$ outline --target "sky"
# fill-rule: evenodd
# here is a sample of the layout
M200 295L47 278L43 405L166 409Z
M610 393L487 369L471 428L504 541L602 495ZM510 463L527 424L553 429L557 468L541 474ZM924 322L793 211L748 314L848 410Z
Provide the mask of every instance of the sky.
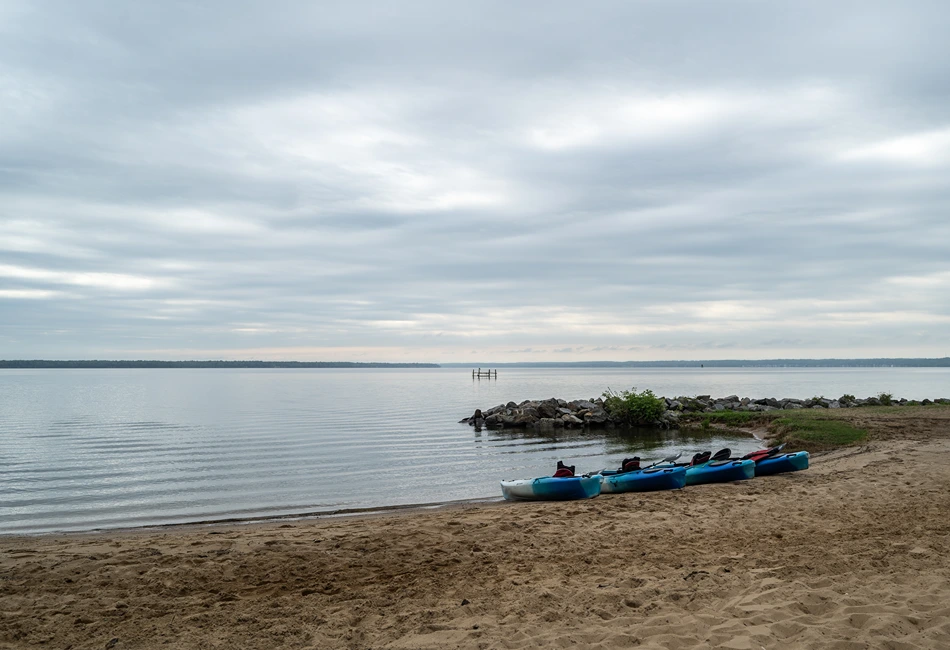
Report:
M252 359L323 361L439 362L912 357L950 357L950 31L950 3L935 2L784 2L685 0L594 2L325 2L1 0L0 5L0 359Z

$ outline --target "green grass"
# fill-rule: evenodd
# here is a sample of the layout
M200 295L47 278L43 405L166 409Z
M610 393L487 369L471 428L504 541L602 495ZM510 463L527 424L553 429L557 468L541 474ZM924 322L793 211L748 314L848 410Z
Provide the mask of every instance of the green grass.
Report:
M855 444L867 440L868 431L856 427L844 420L840 419L815 416L811 412L789 414L776 419L770 424L770 430L777 434L779 441L788 443L790 449L802 448L807 449L827 449Z
M754 423L765 423L771 421L776 416L772 416L767 412L737 411L721 411L713 413L702 413L699 418L703 428L707 428L709 424L715 423L727 426L745 426Z
M754 427L768 428L777 443L786 442L789 450L802 449L816 450L829 449L859 443L867 439L868 431L856 427L841 417L845 412L808 409L759 412L737 411L723 411L712 413L700 413L684 418L683 424L697 424L706 431L713 425L723 426L736 429ZM887 411L894 407L869 407L866 412L876 409Z

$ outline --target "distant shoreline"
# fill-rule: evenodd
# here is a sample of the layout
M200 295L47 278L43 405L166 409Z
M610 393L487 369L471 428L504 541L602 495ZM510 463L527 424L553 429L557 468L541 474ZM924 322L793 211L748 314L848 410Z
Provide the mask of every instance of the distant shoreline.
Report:
M477 364L455 363L439 363L442 368L470 368L479 364L482 369L511 368L591 368L595 369L624 368L700 368L793 367L950 367L950 357L942 358L881 358L859 359L792 359L732 360L676 360L654 361L626 361L536 362L483 363Z
M339 368L471 368L479 367L483 369L512 368L620 369L625 368L860 368L883 367L950 367L950 357L938 358L813 359L711 360L623 361L537 362L477 363L396 363L374 362L274 361L249 360L237 361L215 360L183 360L173 361L151 360L0 360L0 369L58 369L81 368Z
M0 360L0 369L44 369L99 368L292 368L439 368L439 364L427 363L321 362L279 361L224 361L220 360L198 361L176 361L142 360L129 361L119 360Z

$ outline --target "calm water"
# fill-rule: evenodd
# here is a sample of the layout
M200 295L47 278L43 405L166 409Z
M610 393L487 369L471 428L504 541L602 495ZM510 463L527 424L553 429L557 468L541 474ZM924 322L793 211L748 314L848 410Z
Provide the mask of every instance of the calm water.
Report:
M371 370L116 369L100 370L0 370L0 533L38 532L149 525L240 517L245 518L482 498L500 498L499 479L549 475L560 458L584 472L617 465L623 456L637 454L649 458L728 446L741 452L758 446L750 439L682 437L674 433L628 436L561 432L547 435L475 430L456 422L474 411L511 400L596 397L606 389L649 388L659 395L735 394L752 397L870 396L883 392L910 399L950 397L950 369L668 369L602 370L502 369L497 380L474 381L465 369Z

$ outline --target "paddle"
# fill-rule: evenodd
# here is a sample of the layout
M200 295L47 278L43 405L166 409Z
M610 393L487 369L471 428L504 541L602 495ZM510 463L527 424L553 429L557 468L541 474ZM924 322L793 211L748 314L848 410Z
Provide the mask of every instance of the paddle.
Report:
M682 456L682 451L676 454L662 459L655 462L650 465L641 468L637 470L633 470L634 472L641 471L652 468L663 463L673 463L677 460ZM589 474L585 474L585 476L590 476L595 474L599 474L607 470L604 468L595 472Z
M783 443L779 445L774 447L773 447L768 450L767 456L771 456L779 454L783 449L787 443Z
M757 461L780 454L787 443L781 443L783 444L767 449L753 451L741 457L741 460L751 459Z
M656 462L642 469L648 469L654 467L659 464L668 462L673 463L677 460L682 456L682 452L678 452L678 453L672 456L667 457Z
M720 461L729 460L731 456L731 450L728 448L723 448L715 453L710 460L713 461Z

